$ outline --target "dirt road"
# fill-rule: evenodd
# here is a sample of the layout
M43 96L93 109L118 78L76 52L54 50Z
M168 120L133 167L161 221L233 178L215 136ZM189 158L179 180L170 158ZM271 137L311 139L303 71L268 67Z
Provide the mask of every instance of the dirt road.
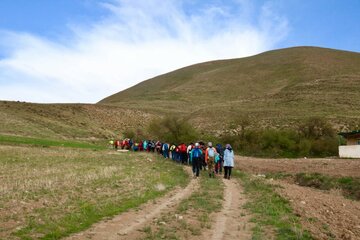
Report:
M248 215L243 207L246 202L242 187L237 180L232 180L222 179L225 186L224 198L223 207L221 211L216 214L215 218L215 222L212 226L211 230L205 233L203 239L206 240L210 239L212 240L233 239L244 240L251 239L252 235L252 230L251 232L252 225L249 221L250 219L250 215Z

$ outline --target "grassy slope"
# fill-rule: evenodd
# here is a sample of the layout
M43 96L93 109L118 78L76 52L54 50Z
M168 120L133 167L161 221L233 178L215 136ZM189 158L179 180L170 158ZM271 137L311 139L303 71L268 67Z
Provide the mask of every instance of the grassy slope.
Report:
M101 139L117 134L128 127L136 125L143 126L151 115L134 110L125 109L120 106L104 106L85 104L39 104L2 101L0 104L0 119L2 119L0 126L0 135L10 135L27 136L50 139L73 139L89 141L95 141L100 138Z
M208 62L187 67L143 82L133 87L104 99L98 103L116 105L120 104L147 111L182 113L190 116L193 122L198 124L206 122L204 116L210 116L215 125L233 118L236 111L238 115L248 115L252 118L255 125L290 125L298 121L311 116L323 116L333 121L333 123L344 122L348 125L354 125L359 123L360 107L355 100L357 95L360 91L360 54L356 53L312 47L299 47L266 52L252 57L237 59Z

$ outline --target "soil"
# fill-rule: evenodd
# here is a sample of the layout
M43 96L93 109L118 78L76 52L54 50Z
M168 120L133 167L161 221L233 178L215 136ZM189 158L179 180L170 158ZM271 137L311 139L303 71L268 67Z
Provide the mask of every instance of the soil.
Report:
M249 222L251 217L243 207L247 200L246 199L241 185L238 181L232 180L223 179L225 187L223 207L221 211L216 214L215 219L215 223L213 223L211 230L205 233L203 239L219 240L224 239L233 239L246 240L252 238L252 230L253 224Z
M237 156L235 160L236 160L236 167L241 170L257 174L272 173L281 172L285 173L294 174L303 172L308 173L320 173L331 176L345 176L360 177L360 159L340 159L336 158L312 159L272 159L258 158Z
M282 181L272 181L272 182L281 186L276 190L283 196L289 200L296 214L301 217L301 222L303 227L311 232L312 236L316 239L340 239L351 240L360 239L360 202L347 199L335 192L326 192L319 190L300 186Z

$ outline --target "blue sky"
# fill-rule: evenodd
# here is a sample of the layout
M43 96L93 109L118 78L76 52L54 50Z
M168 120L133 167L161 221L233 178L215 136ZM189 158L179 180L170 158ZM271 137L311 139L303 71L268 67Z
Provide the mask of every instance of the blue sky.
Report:
M360 52L360 0L207 0L64 0L0 0L0 99L36 102L83 102L94 103L105 97L149 78L187 65L210 60L243 57L274 49L295 46L318 46Z

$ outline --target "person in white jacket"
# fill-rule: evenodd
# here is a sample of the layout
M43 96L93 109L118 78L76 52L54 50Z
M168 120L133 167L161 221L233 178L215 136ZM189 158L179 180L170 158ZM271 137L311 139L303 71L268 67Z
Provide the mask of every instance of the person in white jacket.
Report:
M226 144L226 148L224 152L224 168L225 172L224 177L226 179L230 179L231 173L231 171L234 166L234 152L230 144Z

